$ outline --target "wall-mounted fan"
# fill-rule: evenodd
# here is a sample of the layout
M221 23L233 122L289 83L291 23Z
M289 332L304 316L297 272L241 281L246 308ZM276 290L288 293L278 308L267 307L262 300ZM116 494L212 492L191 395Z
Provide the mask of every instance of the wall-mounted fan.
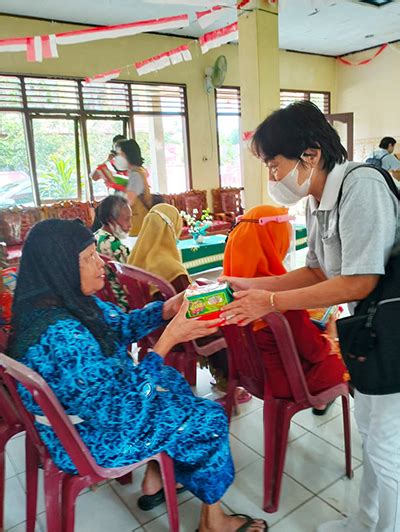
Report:
M226 75L227 69L227 60L225 56L221 54L216 60L213 66L206 68L205 73L205 90L209 95L214 89L222 86Z

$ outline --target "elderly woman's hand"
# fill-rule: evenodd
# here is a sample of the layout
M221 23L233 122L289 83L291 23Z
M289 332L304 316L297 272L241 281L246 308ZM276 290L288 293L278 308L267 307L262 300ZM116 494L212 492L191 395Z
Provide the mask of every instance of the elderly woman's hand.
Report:
M185 292L184 291L177 294L166 301L163 306L162 314L163 320L168 321L174 317L179 311L181 307L184 300L184 296Z
M225 319L225 324L237 324L243 326L247 325L252 322L275 310L277 310L270 305L271 293L265 290L253 289L233 293L236 300L226 306L221 314L221 318Z
M179 311L175 317L168 325L161 336L159 340L154 347L154 351L161 356L165 356L176 344L193 340L216 333L219 330L217 326L221 323L221 319L205 321L196 319L186 319L186 313L188 309L188 301L184 300L182 305Z

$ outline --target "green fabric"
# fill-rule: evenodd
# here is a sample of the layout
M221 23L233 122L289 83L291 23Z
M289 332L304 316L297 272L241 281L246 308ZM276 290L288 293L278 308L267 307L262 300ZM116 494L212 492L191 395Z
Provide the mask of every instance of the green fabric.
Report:
M191 274L199 273L213 268L222 267L223 261L223 256L225 248L226 235L212 235L205 238L203 243L198 245L191 239L179 241L178 248L181 252L182 260L190 275ZM307 231L304 225L296 224L296 250L300 250L307 247Z

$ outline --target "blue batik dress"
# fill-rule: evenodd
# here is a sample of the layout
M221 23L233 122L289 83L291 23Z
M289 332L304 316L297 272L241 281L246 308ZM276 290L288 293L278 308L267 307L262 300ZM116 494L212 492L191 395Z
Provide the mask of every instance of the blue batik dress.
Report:
M127 346L152 332L162 324L162 302L155 302L142 309L125 313L114 305L96 299L106 322L118 334L119 343L112 357L104 356L98 343L88 329L75 319L61 319L47 328L39 342L28 349L21 361L39 373L47 381L68 414L78 416L84 421L74 425L98 464L105 467L118 467L142 460L163 451L174 459L176 479L201 500L210 504L219 500L232 482L234 474L229 444L228 422L222 407L211 401L195 397L186 381L176 370L163 364L163 359L155 353L149 353L140 364L135 365L127 352ZM76 473L74 465L50 426L36 422L36 426L51 455L58 467L67 472ZM44 415L27 391L21 387L24 403L31 412L37 415Z

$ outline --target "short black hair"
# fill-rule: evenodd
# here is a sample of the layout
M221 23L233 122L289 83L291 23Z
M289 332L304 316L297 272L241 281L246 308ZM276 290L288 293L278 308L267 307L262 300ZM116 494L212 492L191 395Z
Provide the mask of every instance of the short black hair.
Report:
M112 140L112 144L114 145L115 143L119 141L126 140L126 137L124 135L118 134L119 135L115 135Z
M129 163L136 166L143 166L144 160L141 155L141 151L139 146L135 140L131 139L130 140L126 140L118 142L118 146L121 150L126 156Z
M334 167L336 163L344 163L347 159L347 151L341 143L339 135L316 105L309 101L300 101L291 104L284 108L275 111L264 120L257 128L252 139L251 146L253 153L259 158L265 161L271 160L279 154L286 158L295 160L300 159L302 154L309 148L320 149L324 163L323 168L330 172Z
M392 137L385 137L381 139L379 146L381 148L386 149L390 146L388 145L395 145L397 141Z
M115 221L118 217L122 208L130 205L125 197L118 195L110 195L103 200L100 204L98 210L98 216L102 225L107 225L111 222Z

